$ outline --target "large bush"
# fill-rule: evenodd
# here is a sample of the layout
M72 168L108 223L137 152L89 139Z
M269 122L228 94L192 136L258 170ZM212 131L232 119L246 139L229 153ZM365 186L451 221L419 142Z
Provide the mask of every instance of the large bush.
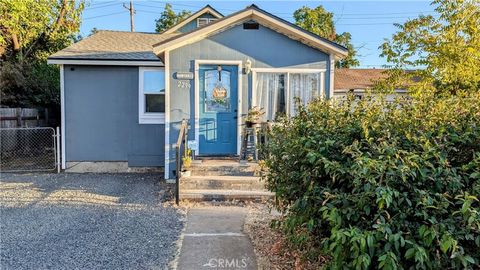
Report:
M286 215L280 224L294 244L312 255L324 254L330 257L330 268L430 269L473 268L480 263L480 93L473 94L439 98L430 97L419 100L403 100L390 103L379 97L375 98L367 97L360 101L355 101L351 98L344 102L324 100L313 102L306 108L300 108L298 116L281 121L273 128L269 142L265 147L267 173L265 178L269 189L276 193L277 206Z

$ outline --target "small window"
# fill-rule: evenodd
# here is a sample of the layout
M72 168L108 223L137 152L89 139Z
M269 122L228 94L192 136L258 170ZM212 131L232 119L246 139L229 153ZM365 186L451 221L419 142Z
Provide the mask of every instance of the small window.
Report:
M165 74L163 68L151 68L139 67L139 124L159 124L164 123L165 101Z
M216 18L198 18L197 21L197 27L201 27L213 22L217 20Z
M197 27L201 27L207 25L208 23L208 18L198 18L197 23Z

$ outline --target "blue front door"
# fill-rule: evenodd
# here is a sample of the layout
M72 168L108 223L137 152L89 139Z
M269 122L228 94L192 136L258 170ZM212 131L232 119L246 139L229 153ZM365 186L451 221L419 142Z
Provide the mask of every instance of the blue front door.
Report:
M236 138L237 134L237 97L238 93L237 80L238 72L236 66L220 65L201 65L199 71L199 149L200 155L232 155L236 154L237 142Z

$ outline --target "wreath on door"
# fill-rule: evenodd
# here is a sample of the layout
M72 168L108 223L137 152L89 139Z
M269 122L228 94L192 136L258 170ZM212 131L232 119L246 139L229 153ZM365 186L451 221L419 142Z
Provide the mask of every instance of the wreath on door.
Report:
M226 104L227 92L226 88L220 83L217 83L214 88L212 92L213 100L215 103L222 104Z

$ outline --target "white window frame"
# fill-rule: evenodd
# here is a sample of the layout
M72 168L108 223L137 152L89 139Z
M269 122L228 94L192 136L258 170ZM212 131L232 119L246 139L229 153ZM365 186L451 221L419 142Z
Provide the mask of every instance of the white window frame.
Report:
M286 111L287 115L291 115L291 110L290 106L291 102L290 100L291 96L290 85L290 74L320 74L320 96L324 98L326 97L325 87L325 77L326 69L307 69L273 68L252 68L252 106L258 106L256 99L257 89L256 90L257 84L257 73L268 73L285 74L286 76L285 82L286 100Z
M207 25L214 21L219 20L216 18L205 18L199 17L201 18L197 18L197 28L200 27L201 27L199 22L201 21L199 20L205 20L206 22L205 26L206 25Z
M139 77L138 94L139 94L138 98L139 120L139 124L165 124L165 113L151 113L145 112L145 93L143 92L144 80L144 72L153 71L163 71L165 78L165 88L166 86L166 82L167 78L166 73L164 67L139 67ZM163 94L159 93L158 95L165 95L165 104L166 102L166 87ZM148 93L151 94L153 93Z

